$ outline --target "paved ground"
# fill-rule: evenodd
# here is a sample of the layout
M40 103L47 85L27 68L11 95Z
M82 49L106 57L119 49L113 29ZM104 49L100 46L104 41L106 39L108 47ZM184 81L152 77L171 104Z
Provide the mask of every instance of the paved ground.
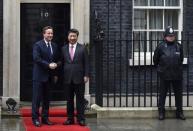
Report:
M188 119L185 121L173 119L167 119L163 121L160 121L156 119L104 119L88 118L87 121L88 125L91 129L91 131L192 131L193 129L193 119ZM19 118L3 118L1 119L0 120L0 131L24 131L24 130L21 119Z
M89 126L91 127L92 131L192 131L193 129L193 119L189 119L185 121L178 120L174 119L168 119L164 121L160 121L156 119L105 119L101 120L91 119L93 120L89 120Z
M0 131L25 131L24 126L23 128L22 120L19 118L2 118L4 119L0 119Z

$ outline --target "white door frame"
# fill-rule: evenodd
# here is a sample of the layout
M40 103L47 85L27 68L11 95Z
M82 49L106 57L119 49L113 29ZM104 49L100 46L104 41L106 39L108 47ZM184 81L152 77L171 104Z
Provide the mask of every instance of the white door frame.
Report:
M71 28L76 28L78 29L80 33L79 40L80 43L89 43L89 10L90 0L3 0L3 89L2 104L3 108L7 108L6 107L5 101L9 98L14 98L19 104L20 102L20 7L21 3L70 3L71 7ZM90 100L89 89L89 85L87 85L86 88L86 94L85 92L86 99ZM18 104L17 108L20 105Z

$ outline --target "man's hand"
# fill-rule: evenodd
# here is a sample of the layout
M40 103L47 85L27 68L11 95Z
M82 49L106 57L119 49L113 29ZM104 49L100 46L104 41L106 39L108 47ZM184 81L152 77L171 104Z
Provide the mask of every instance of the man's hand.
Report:
M49 68L53 70L57 68L57 64L55 63L50 63L49 66Z
M87 83L89 79L89 77L85 76L84 78L84 82Z

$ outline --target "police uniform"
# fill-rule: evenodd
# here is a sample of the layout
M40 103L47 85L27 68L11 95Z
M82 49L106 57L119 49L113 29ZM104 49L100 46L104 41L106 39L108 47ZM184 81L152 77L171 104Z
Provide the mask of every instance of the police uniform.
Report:
M183 114L182 105L182 87L183 63L183 49L181 44L174 40L175 41L170 42L165 39L164 40L164 41L159 44L154 52L154 54L153 59L154 63L157 67L158 74L160 78L160 83L159 106L159 119L162 120L165 118L165 102L168 90L172 85L174 93L175 95L176 109L176 117L180 119L184 120L185 118ZM164 33L164 38L170 35L170 36L174 36L174 30L171 28L173 27L167 27Z

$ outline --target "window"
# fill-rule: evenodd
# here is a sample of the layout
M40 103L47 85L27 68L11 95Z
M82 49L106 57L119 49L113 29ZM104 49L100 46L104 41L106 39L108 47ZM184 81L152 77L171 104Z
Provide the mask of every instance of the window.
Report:
M163 33L166 27L168 26L172 26L175 30L178 39L181 39L182 23L182 5L183 1L181 0L133 0L133 40L134 38L133 47L133 51L136 52L149 52L154 51L158 43L157 39L158 40L162 40L163 38ZM151 42L148 40L152 40Z
M155 49L158 43L162 40L163 40L163 33L166 27L171 26L174 28L178 40L181 40L182 25L183 19L183 0L133 0L133 51L134 51L132 59L130 59L130 65L139 65L139 61L141 66L142 64L150 65L153 63L152 60L152 56Z

